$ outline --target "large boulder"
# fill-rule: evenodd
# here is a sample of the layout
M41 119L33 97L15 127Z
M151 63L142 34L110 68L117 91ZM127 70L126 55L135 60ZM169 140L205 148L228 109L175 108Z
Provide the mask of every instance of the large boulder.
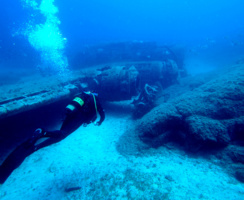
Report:
M147 138L146 141L155 141L155 139L159 138L162 144L171 140L180 141L190 150L194 150L224 147L231 141L236 140L244 140L244 134L243 130L244 124L244 65L237 65L226 70L216 78L170 101L163 103L152 110L137 122L136 128L137 132L143 139ZM163 140L160 138L168 138Z
M187 144L191 144L191 148L196 147L194 148L209 147L207 148L214 146L223 146L228 144L230 140L230 136L228 134L227 128L223 123L218 120L213 119L203 116L193 115L187 118L186 117L185 124L189 125L188 126L188 130L187 137L188 141ZM193 142L192 144L189 142Z

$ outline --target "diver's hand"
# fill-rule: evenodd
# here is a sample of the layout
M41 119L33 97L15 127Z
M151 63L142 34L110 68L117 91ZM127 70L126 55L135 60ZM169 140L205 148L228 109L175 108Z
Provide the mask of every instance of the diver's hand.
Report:
M99 121L94 124L96 126L100 126L101 125L101 121L100 123Z

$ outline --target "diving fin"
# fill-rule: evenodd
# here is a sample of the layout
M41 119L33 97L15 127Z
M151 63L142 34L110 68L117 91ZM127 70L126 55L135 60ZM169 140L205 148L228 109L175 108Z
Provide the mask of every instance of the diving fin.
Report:
M0 167L0 184L3 184L15 169L19 167L25 159L27 157L35 151L34 146L29 144L29 143L28 139L27 141L18 146L5 160Z

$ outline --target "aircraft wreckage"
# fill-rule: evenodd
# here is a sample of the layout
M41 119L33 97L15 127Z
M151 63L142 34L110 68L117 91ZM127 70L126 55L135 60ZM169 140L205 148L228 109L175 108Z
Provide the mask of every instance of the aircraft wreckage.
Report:
M130 42L127 46L123 43L122 47L117 44L112 48L108 48L102 51L103 56L108 56L109 60L103 59L102 61L95 63L89 63L94 66L87 66L81 70L77 68L71 72L67 72L66 76L54 75L45 76L37 78L20 81L17 85L13 86L5 85L0 87L1 94L0 101L0 119L37 108L66 99L71 98L82 89L88 89L97 92L103 101L113 101L130 100L134 96L138 96L141 91L149 85L156 85L159 87L164 88L177 82L178 77L184 72L183 66L180 63L173 54L171 50L167 47L150 46L148 49L148 44L140 45L136 44L137 49L132 52L130 49L134 49L136 48ZM84 59L86 56L86 64L82 61L80 61L82 65L87 65L89 56L83 52ZM90 60L94 60L94 58L99 56L94 53L90 55ZM112 56L112 60L108 54L114 54L114 50L118 54ZM97 49L97 45L96 47L92 47L86 52L91 52L94 48ZM120 53L124 55L124 58L121 58ZM101 48L97 53L101 54ZM116 62L116 55L119 62ZM134 62L133 57L137 56ZM139 53L142 49L144 53ZM159 56L159 51L163 55ZM150 55L150 58L144 55ZM130 52L126 54L125 52Z

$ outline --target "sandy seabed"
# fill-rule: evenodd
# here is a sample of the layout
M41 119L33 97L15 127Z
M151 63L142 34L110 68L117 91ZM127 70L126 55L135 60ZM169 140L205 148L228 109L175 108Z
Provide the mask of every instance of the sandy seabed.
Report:
M137 152L129 155L123 155L116 148L121 137L128 130L133 123L129 115L117 116L113 114L107 114L105 121L100 127L95 126L91 124L86 127L81 127L63 141L40 150L25 159L21 166L13 172L9 178L0 188L0 200L48 200L53 199L63 200L92 199L167 199L174 200L178 199L185 200L195 199L228 200L239 200L244 199L244 185L224 172L222 168L212 162L202 158L194 158L190 157L185 153L179 150L164 148L152 149L144 156L138 156Z

